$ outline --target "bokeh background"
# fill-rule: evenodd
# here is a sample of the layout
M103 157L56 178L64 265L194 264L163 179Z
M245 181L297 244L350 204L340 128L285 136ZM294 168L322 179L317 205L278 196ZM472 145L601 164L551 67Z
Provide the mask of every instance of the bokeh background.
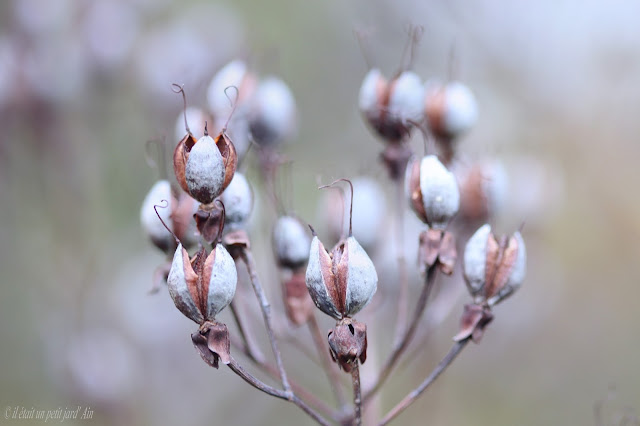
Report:
M377 159L382 146L366 128L357 109L357 92L367 68L353 31L364 33L372 61L388 75L397 70L409 23L425 27L413 68L422 78L447 78L453 45L457 77L474 90L481 114L477 125L459 144L468 159L490 158L502 161L509 176L508 202L493 223L506 233L525 222L529 274L521 291L496 309L496 318L480 345L470 346L420 401L398 419L397 424L468 425L595 425L594 405L605 398L605 424L619 424L623 416L640 412L640 261L640 175L638 171L640 122L640 3L635 1L368 1L362 0L317 2L275 1L10 0L0 3L0 406L44 409L89 406L95 411L91 424L309 424L297 408L254 391L224 367L215 372L199 359L188 338L195 327L174 308L166 292L149 297L152 273L164 258L147 240L139 225L140 203L159 174L145 161L145 141L164 137L170 141L183 103L170 89L170 83L185 84L190 105L205 106L206 86L217 69L239 56L262 75L275 74L287 81L297 99L299 135L281 149L294 161L291 175L296 212L307 221L323 223L316 182L365 174L378 180L386 192L379 209L392 210L392 189ZM424 377L448 349L466 296L460 278L443 282L459 291L430 323L428 340L414 350L417 359L392 378L379 403L385 412ZM259 265L275 308L282 307L267 236L273 213L264 199L254 214L252 230ZM295 344L283 344L289 373L332 403L325 377ZM392 317L381 302L383 314L365 313L379 327L371 338L371 355L381 361L388 350ZM381 235L375 261L393 267L392 239L384 229L370 231ZM419 289L412 252L417 235L409 218L407 239L414 293ZM251 153L243 167L259 193L260 182ZM392 295L393 269L381 273L381 295ZM309 341L303 330L292 332L280 317L279 328L304 344ZM423 148L418 135L412 142L417 153ZM30 424L0 417L0 423Z

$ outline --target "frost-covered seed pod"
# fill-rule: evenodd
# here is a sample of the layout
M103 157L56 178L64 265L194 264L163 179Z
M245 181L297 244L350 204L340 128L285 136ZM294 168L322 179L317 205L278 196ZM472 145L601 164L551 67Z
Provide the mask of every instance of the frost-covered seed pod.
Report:
M425 114L429 127L436 136L440 138L449 139L458 137L469 130L476 123L478 115L477 103L473 94L469 88L460 82L451 82L444 85L433 82L427 82L425 89Z
M243 228L250 217L253 205L253 193L249 183L243 174L236 172L228 187L223 192L220 197L225 209L225 230L235 230Z
M490 225L486 224L477 230L468 242L465 248L463 265L465 280L470 293L475 298L493 305L507 297L520 287L526 274L526 248L520 233L516 232L510 238L504 237L498 239L492 234Z
M284 267L294 269L305 264L309 257L310 241L307 231L300 221L294 217L290 216L282 216L277 221L274 227L273 234L273 245L275 254L279 264Z
M251 100L249 119L251 134L256 142L261 145L269 145L276 144L291 137L295 133L296 127L296 109L295 100L288 86L280 79L273 77L268 77L259 84L255 93Z
M313 237L306 274L306 283L312 299L318 308L326 314L338 319L353 316L368 304L377 290L378 277L375 267L366 252L353 236L351 236L337 245L329 255L318 237Z
M171 205L172 196L170 184L167 180L158 180L152 187L144 199L140 212L140 221L145 231L155 245L164 251L169 247L175 247L174 242L174 237L169 233L156 214L153 206L162 204L162 200L167 200L169 204L168 208L158 209L158 213L163 221L172 229L173 225L170 218L171 212Z
M197 241L198 232L193 221L193 214L197 211L198 203L186 194L180 194L177 199L173 194L170 183L166 180L160 180L153 185L143 202L140 212L140 218L143 228L154 244L161 250L170 254L175 249L175 240L162 223L162 220L170 228L187 248L193 246ZM164 201L168 202L167 208L159 208L160 221L153 206L162 206Z
M187 185L189 192L194 198L202 203L207 204L211 203L222 191L225 178L225 166L223 158L213 138L207 135L198 140L191 150L185 168L185 176Z
M411 206L420 219L431 227L438 229L444 229L459 209L460 197L458 186L454 175L433 155L423 157L420 162L416 161L407 169L408 190L410 198Z
M203 248L195 256L191 262L187 252L180 243L174 255L167 282L170 295L178 309L187 317L200 325L205 321L214 321L216 315L230 303L234 296L237 282L237 271L234 261L222 244L218 244L208 256Z
M372 69L366 75L361 86L359 96L359 108L370 125L381 137L390 142L397 142L407 137L414 123L421 120L424 107L424 89L418 76L410 71L405 71L392 80L388 82L378 69Z
M460 207L460 212L463 217L471 221L480 220L486 221L488 217L494 215L502 210L505 203L509 185L508 177L502 163L495 161L486 161L474 165L467 170L453 172L458 176L460 187L461 198Z
M231 113L236 102L236 113L242 115L243 106L244 101L251 97L256 85L255 77L248 71L245 63L239 60L234 60L219 70L213 78L207 90L207 99L209 108L214 117L228 117ZM237 87L237 99L235 90L226 90L230 87Z

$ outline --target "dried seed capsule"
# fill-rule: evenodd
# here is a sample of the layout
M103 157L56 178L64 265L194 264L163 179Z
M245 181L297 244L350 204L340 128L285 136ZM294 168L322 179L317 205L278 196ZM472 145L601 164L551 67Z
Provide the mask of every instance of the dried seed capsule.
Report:
M391 81L387 81L378 69L372 69L365 77L360 89L359 100L359 107L365 118L374 130L383 138L389 142L398 142L408 137L414 123L421 120L423 108L424 90L419 77L411 71L406 71L401 73Z
M284 267L295 269L305 264L309 257L310 243L310 239L307 232L302 224L297 218L290 216L282 216L277 221L274 227L273 234L273 245L275 254L279 264Z
M198 205L192 198L185 194L180 194L177 199L173 193L170 183L165 180L160 180L153 185L143 202L140 213L140 218L143 228L154 244L164 252L171 253L176 246L174 238L167 230L162 222L166 223L187 248L197 243L197 231L192 219ZM165 199L168 203L168 208L159 210L160 220L154 210L154 206L161 204Z
M177 308L187 317L197 323L203 324L205 320L214 321L216 315L230 303L235 293L237 281L237 273L234 261L222 244L218 244L208 256L203 248L190 260L187 252L180 243L174 255L167 282L170 294Z
M358 322L350 318L345 318L330 331L328 337L328 341L331 355L334 362L338 363L339 367L347 373L351 371L354 362L359 361L363 364L366 360L367 342L366 324Z
M295 100L288 86L281 80L274 77L268 77L260 83L256 91L251 100L251 104L249 114L249 121L252 137L260 145L264 146L276 144L291 137L295 133L296 127L296 109Z
M490 225L485 224L476 231L465 247L464 260L464 273L467 286L472 296L478 300L493 305L507 297L519 288L526 274L526 250L524 242L519 232L514 233L510 238L504 237L498 239L492 234Z
M197 200L205 204L209 204L222 192L222 188L225 177L225 173L224 160L213 139L207 135L198 140L191 150L185 169L185 177L190 194Z
M473 126L477 120L478 113L476 101L474 95L468 87L459 82L451 82L444 85L434 82L427 82L425 89L425 113L428 125L437 138L447 140L459 137Z
M407 181L411 207L420 219L431 227L438 229L444 229L453 216L458 212L460 197L456 179L452 173L433 155L424 157L420 162L414 161L407 170Z
M243 115L244 101L250 98L255 90L256 80L254 76L248 71L245 63L239 60L234 60L219 70L213 78L207 90L207 99L210 110L215 117L228 117L231 113L235 104L238 114ZM230 87L234 87L238 89L237 98L232 104L226 91Z
M463 218L470 221L485 221L491 216L500 211L505 203L505 197L508 191L509 182L504 168L500 162L493 161L479 163L472 166L467 170L456 170L455 173L458 177L460 185L461 200L460 201L460 213Z
M325 313L337 319L354 315L367 305L377 290L378 277L373 263L365 251L353 236L338 244L329 255L318 236L313 236L306 275L306 283L312 298L317 307Z
M253 193L248 181L243 174L236 172L228 187L225 189L220 198L225 207L225 228L232 231L244 228L251 214L253 206Z

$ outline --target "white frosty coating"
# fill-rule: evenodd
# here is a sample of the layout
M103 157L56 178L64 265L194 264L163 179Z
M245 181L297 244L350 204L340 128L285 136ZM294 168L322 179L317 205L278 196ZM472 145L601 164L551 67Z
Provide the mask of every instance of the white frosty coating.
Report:
M280 79L273 77L268 77L260 83L252 100L252 121L259 122L265 129L269 135L269 139L276 141L287 139L294 133L296 126L296 107L295 100L288 86Z
M203 322L202 315L196 306L189 292L186 281L184 269L183 248L180 243L174 255L171 268L167 280L169 293L177 308L186 316L190 319L199 324Z
M143 201L140 213L140 221L147 234L154 240L165 240L169 241L173 240L173 236L166 229L159 219L154 209L155 205L163 206L162 200L166 200L169 204L167 208L158 208L158 214L171 230L173 226L170 218L172 197L170 183L166 180L158 180L152 187Z
M243 228L251 213L253 205L253 193L249 184L244 175L239 172L235 172L234 176L228 186L223 192L220 198L224 205L225 209L225 229L234 230Z
M526 274L526 248L520 232L516 232L513 236L516 240L518 245L518 250L515 263L512 268L508 281L498 294L488 301L490 305L494 305L505 298L509 296L521 286Z
M379 69L371 69L366 75L361 86L359 94L359 107L362 112L367 113L373 113L377 112L378 103L377 90L378 81L383 78Z
M487 198L488 206L488 210L491 215L502 210L506 202L509 184L508 176L502 163L496 161L492 161L483 166L483 173L482 189Z
M424 112L424 87L418 75L410 71L406 71L401 74L394 83L389 103L389 111L392 117L400 120L405 124L409 120L416 121L420 120Z
M175 142L179 141L186 135L186 131L184 123L184 116L186 113L187 122L192 133L197 140L204 135L204 130L205 122L208 118L204 111L196 107L187 107L186 111L179 114L175 123Z
M320 260L320 241L316 235L311 242L310 254L306 272L305 281L311 297L317 307L324 313L337 319L341 319L342 315L337 311L334 303L330 297L322 274Z
M423 158L420 165L420 189L422 194L423 202L427 218L430 222L429 225L437 229L442 229L446 227L448 222L458 211L460 199L458 186L454 175L440 162L436 156L432 155Z
M246 66L243 61L236 60L231 62L218 71L211 81L207 91L207 99L210 111L213 113L214 117L228 117L232 110L233 106L229 98L233 101L235 98L235 90L229 89L225 95L225 88L233 86L239 88L247 72Z
M443 120L444 127L449 134L456 135L460 134L468 130L476 123L478 115L477 103L473 94L468 87L458 82L453 82L446 85L445 90L445 110Z
M347 239L346 244L348 252L348 269L345 314L351 316L357 313L368 304L375 293L377 289L378 276L374 265L366 252L353 236Z
M372 232L372 230L379 230L386 215L386 199L385 194L378 182L373 179L366 177L362 177L352 180L354 190L353 197L353 234L364 248L370 249L374 247L378 241L381 234L380 232ZM343 216L343 235L347 235L349 223L348 209ZM348 200L344 207L349 208Z
M485 277L488 239L491 233L491 228L489 224L485 224L476 231L469 240L466 245L464 253L463 265L465 280L470 293L474 297L483 291L485 284Z
M213 321L216 315L231 302L235 294L237 279L237 272L235 262L228 252L222 244L217 244L215 248L215 260L213 264L208 294L207 305L207 319Z
M285 262L293 264L302 263L310 256L310 242L308 234L302 224L296 218L289 216L282 216L276 222L273 233L273 241L277 257Z
M198 201L205 203L211 202L221 191L225 176L225 168L223 158L213 139L209 136L202 136L193 147L190 151L185 170L185 175L188 189L193 196L200 191L206 190L214 197L210 200L199 199Z

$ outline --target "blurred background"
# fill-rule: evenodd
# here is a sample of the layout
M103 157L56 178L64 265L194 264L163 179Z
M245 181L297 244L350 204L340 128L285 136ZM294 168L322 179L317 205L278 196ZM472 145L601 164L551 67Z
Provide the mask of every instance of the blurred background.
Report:
M353 31L361 32L373 63L389 76L398 69L409 23L425 27L412 69L424 79L447 79L453 46L456 77L473 89L479 108L479 122L458 144L467 161L499 160L508 176L504 203L493 221L499 231L511 232L523 222L528 252L528 277L519 293L495 309L496 317L479 345L471 345L418 403L397 419L397 424L480 425L595 424L594 405L605 398L605 424L620 424L623 415L640 412L640 309L640 199L637 195L640 122L640 1L606 1L477 2L397 0L304 2L102 0L11 0L0 3L0 406L45 409L88 406L94 411L92 424L309 424L300 409L255 391L225 368L216 371L202 363L188 339L195 326L175 309L165 290L149 297L154 269L165 260L144 235L138 219L142 199L159 175L145 160L145 140L164 138L172 142L183 101L171 91L171 83L185 84L189 105L206 107L206 89L215 72L232 59L242 58L260 75L274 74L286 81L296 98L299 122L297 136L281 149L293 161L291 195L296 213L328 235L318 184L339 177L369 176L379 182L385 197L369 210L393 211L393 189L378 158L383 146L366 127L357 109L358 89L368 69ZM442 282L447 305L433 303L428 338L412 348L417 358L392 378L378 403L383 414L421 381L448 350L464 303L469 302L460 276ZM394 270L391 230L384 226L370 232L378 237L373 257L382 275L377 302L361 318L370 320L370 370L387 355L393 308L380 299L393 292ZM261 193L255 158L250 152L242 166L258 195L251 231L259 267L276 311L283 306L268 240L273 211ZM330 403L334 403L324 376L295 344L283 343L289 373ZM419 227L407 211L407 252L413 292L419 292L414 255ZM301 342L309 341L304 330L292 331L281 316L276 327ZM422 138L417 134L412 141L415 152L422 152ZM259 317L253 298L247 299L248 312ZM232 323L228 312L220 319Z

